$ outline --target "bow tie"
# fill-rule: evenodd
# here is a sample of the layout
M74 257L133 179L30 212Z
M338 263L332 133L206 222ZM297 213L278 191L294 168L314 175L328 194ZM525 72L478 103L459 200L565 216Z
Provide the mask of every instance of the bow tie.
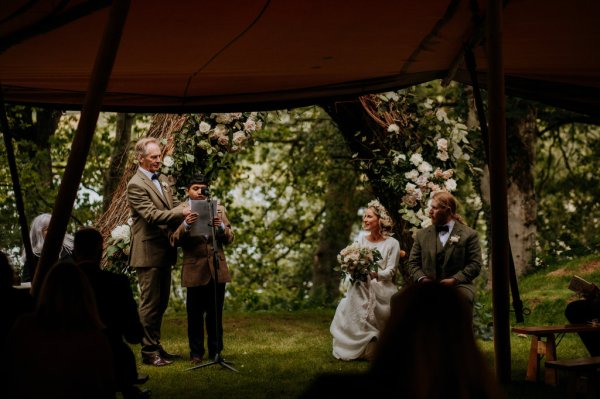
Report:
M442 232L449 232L449 227L446 225L440 225L442 226L436 225L435 228L437 233L444 231Z
M155 174L152 175L151 179L154 180L158 180L159 176L159 175L155 173Z

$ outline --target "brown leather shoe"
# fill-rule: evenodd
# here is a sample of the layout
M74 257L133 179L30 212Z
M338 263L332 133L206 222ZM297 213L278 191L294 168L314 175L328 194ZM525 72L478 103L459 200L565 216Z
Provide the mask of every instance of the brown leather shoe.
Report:
M142 361L144 364L151 365L159 367L164 366L171 364L172 364L172 361L162 358L159 353L151 353L149 354L142 354Z
M192 365L197 365L202 363L203 359L201 356L192 356L190 361Z

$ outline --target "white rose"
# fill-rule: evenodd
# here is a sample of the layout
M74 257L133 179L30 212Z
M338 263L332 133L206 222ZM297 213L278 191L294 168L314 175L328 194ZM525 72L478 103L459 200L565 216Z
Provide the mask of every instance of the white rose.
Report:
M440 138L437 142L437 147L439 151L447 151L448 146L448 142L446 139L442 138Z
M238 146L239 146L243 145L246 140L246 136L244 132L240 131L233 133L233 145Z
M410 161L413 165L417 166L420 165L423 161L423 159L420 153L415 153L410 157Z
M248 132L252 132L252 131L256 130L256 122L252 119L250 118L246 120L246 121L244 124L244 130Z
M387 131L390 132L399 133L399 126L396 124L394 123L389 125Z
M111 231L111 236L115 241L119 241L124 240L129 238L130 234L130 229L128 225L120 225L116 227Z
M170 156L165 156L163 160L163 162L164 166L168 167L172 167L174 165L174 161L172 157Z
M434 169L432 167L429 163L425 162L423 162L417 167L418 171L425 174L430 172Z
M211 126L209 123L202 121L199 126L199 128L198 130L202 133L206 133L211 130Z
M220 136L227 135L227 128L226 126L222 124L218 124L214 129L214 136Z
M415 169L414 169L409 172L406 172L405 175L406 178L411 180L414 181L418 178L419 174L419 172Z
M445 182L445 185L446 189L450 192L456 190L457 186L457 184L455 180L451 178Z
M444 161L448 160L449 157L447 152L445 151L439 151L437 154L437 158L444 162Z

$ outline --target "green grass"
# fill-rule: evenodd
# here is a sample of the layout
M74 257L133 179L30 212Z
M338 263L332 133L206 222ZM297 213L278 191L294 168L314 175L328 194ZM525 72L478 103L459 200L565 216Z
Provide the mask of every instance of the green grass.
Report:
M184 370L189 366L185 315L172 315L165 319L163 330L163 343L167 349L184 355L184 359L162 369L139 364L139 347L134 348L138 360L140 372L150 374L150 380L144 387L152 390L154 398L294 398L302 392L316 375L325 372L354 372L366 370L369 365L365 362L343 362L334 359L331 354L331 339L329 328L334 310L312 310L292 312L260 312L244 313L224 312L225 345L224 358L232 363L241 373L234 373L219 366L212 366L191 371ZM525 325L561 324L566 323L563 312L567 301L574 299L573 293L566 288L572 274L578 274L591 281L600 282L600 256L591 256L550 268L544 269L520 279L520 288L525 307L530 308L533 313L525 318ZM563 382L558 388L524 382L530 339L511 334L512 372L512 382L506 389L509 398L520 399L544 398L557 399L565 397L565 386ZM560 343L557 350L559 358L588 356L577 335L568 333ZM492 367L494 362L493 342L481 342L480 346ZM491 310L491 294L483 293L478 300Z

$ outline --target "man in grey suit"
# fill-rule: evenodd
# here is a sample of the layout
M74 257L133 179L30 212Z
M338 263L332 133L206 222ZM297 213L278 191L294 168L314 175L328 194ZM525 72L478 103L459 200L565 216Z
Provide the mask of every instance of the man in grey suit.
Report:
M439 192L433 195L429 214L432 220L432 225L418 231L410 255L407 268L409 277L413 282L424 283L435 281L443 285L454 286L473 304L475 292L475 288L472 282L479 274L482 266L482 255L478 236L476 231L465 225L460 216L456 213L457 203L454 197L449 192Z
M158 174L161 164L161 149L157 140L153 138L142 138L136 143L135 150L139 165L138 170L127 185L127 197L133 222L131 248L129 263L131 267L135 268L140 289L140 318L145 331L142 341L142 362L156 366L168 365L181 356L168 353L160 344L162 318L167 307L170 294L171 276L171 266L176 263L177 255L176 250L169 244L169 232L178 226L190 212L189 208L177 207L178 203L173 197L172 189L167 178Z

